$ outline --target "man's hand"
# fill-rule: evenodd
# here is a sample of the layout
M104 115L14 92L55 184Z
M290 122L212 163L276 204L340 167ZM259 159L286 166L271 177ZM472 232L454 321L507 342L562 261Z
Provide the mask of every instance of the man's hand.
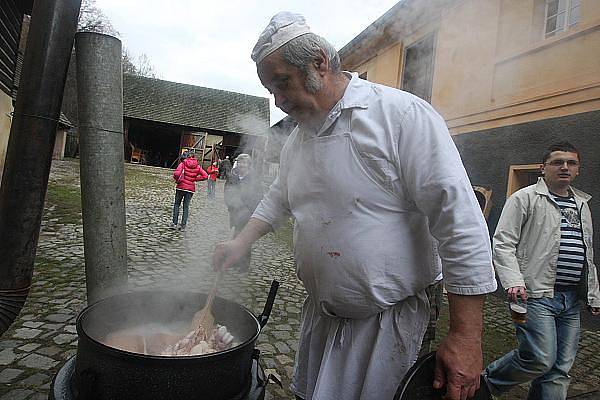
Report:
M217 243L214 250L212 263L214 270L227 270L232 265L241 259L248 250L248 246L244 245L242 241L235 239L234 240Z
M600 307L589 307L589 309L590 313L594 316L599 316L600 314Z
M434 388L439 389L445 385L447 387L445 399L452 400L464 400L474 396L480 385L480 375L483 368L483 364L481 344L481 337L463 336L449 332L438 348L436 354L436 366L434 376Z
M251 217L250 220L238 235L232 240L224 242L218 243L215 247L213 255L212 265L215 270L225 270L243 257L250 248L253 242L267 233L271 231L271 226L267 223Z
M481 341L483 318L482 318L484 299L484 295L459 295L448 293L448 297L450 316L450 327L449 332L438 348L437 353L433 387L439 389L446 385L446 393L444 398L448 400L464 400L474 396L480 385L480 375L483 368Z
M523 286L514 286L516 287L511 287L507 289L507 293L508 299L510 302L517 303L517 299L519 296L524 303L527 299L527 295L526 288Z

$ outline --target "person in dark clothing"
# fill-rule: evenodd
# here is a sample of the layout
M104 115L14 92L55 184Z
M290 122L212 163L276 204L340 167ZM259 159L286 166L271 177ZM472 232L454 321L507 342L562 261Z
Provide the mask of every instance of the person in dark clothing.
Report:
M218 158L217 163L217 167L219 170L218 175L217 173L217 178L219 179L223 179L223 174L222 170L223 166L222 163L222 159L220 158Z
M224 198L229 214L230 227L234 229L233 237L235 238L248 221L261 200L263 195L261 182L259 177L255 175L251 169L251 157L247 154L242 153L236 158L237 163L236 167L227 176L224 192ZM248 271L250 263L251 249L249 249L245 256L233 266L238 268L242 271Z
M230 174L231 174L232 166L232 165L228 155L225 158L218 167L221 174L221 178L224 179L228 179Z

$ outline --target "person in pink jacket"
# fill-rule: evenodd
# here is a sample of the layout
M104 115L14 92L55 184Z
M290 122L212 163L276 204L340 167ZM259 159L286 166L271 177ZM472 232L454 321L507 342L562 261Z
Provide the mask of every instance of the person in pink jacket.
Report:
M189 205L192 197L195 191L195 182L208 179L208 174L202 169L193 153L185 152L182 157L183 160L179 164L173 174L173 178L177 182L175 200L173 208L173 217L171 227L173 229L177 229L178 223L180 205L183 199L183 213L179 229L185 231L189 210Z

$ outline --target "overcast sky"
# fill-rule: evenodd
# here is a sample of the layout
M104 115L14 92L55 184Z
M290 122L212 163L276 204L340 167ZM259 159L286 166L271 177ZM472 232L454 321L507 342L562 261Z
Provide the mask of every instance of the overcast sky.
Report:
M192 0L96 0L96 4L105 13L119 33L124 46L136 57L143 53L147 55L161 79L265 97L270 97L259 81L250 54L258 36L275 13L286 10L303 14L312 31L326 38L339 50L395 4L399 0L331 0L325 1L303 0L275 0L253 1L231 0L204 1ZM271 98L271 125L286 115L274 107Z

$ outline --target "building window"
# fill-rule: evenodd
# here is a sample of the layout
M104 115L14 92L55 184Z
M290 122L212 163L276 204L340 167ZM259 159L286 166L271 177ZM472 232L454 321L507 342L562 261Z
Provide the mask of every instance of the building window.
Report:
M434 65L435 34L431 33L424 38L417 42L412 44L405 49L403 58L402 89L411 93L429 102L431 99Z
M545 37L549 37L566 30L580 21L581 17L581 0L546 0L545 27Z
M510 197L513 193L522 188L537 183L538 178L542 176L541 171L541 165L539 164L517 165L511 165L509 171L507 193L507 197Z

